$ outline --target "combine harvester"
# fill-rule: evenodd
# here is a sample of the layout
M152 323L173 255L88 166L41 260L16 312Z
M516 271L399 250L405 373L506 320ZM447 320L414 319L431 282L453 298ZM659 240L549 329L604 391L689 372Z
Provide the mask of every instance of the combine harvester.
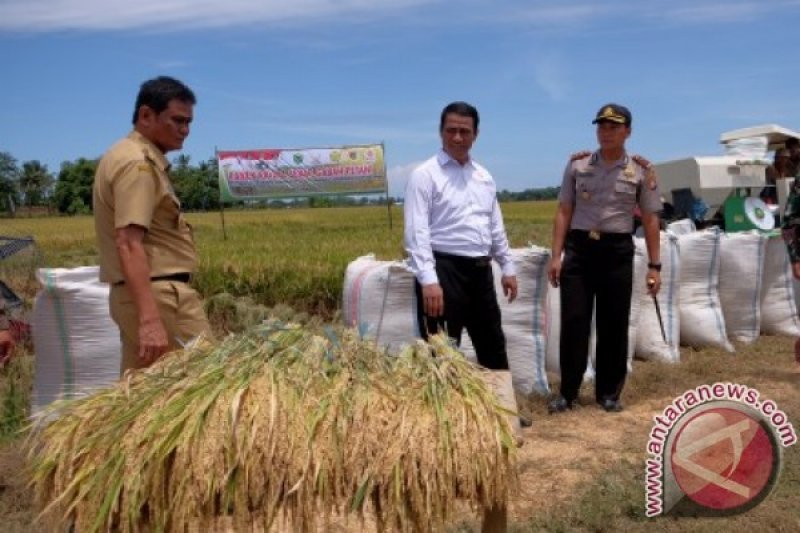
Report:
M766 153L783 147L789 138L800 138L800 133L775 124L768 124L733 130L722 134L719 138L725 149L725 155L713 156L696 156L664 162L655 165L666 201L670 202L674 211L671 216L665 212L666 217L674 220L688 218L693 220L698 228L717 224L727 232L742 231L752 229L770 230L774 228L785 206L792 178L776 180L778 204L770 207L757 196L766 185L766 170L773 158Z

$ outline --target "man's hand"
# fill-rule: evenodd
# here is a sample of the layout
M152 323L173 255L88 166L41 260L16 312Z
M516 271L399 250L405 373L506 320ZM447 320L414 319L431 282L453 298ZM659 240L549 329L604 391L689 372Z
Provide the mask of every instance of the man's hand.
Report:
M557 256L553 255L550 260L548 270L548 274L549 280L552 286L556 288L559 287L561 269L562 265L560 254Z
M423 307L425 315L432 317L438 317L444 314L444 302L443 291L441 287L438 283L430 284L422 286Z
M508 299L508 303L512 302L516 299L518 291L517 281L516 276L501 276L501 283L503 290L504 294Z
M139 353L139 357L143 364L148 366L158 359L162 355L166 352L169 344L166 330L160 318L155 318L139 322L139 342L140 348Z
M9 330L0 330L0 368L4 367L8 360L10 360L12 354L15 346L15 341Z
M800 280L800 262L794 262L796 263L792 263L792 271L795 278L796 279Z
M661 277L660 272L652 269L647 271L646 281L648 293L652 296L656 296L660 290L661 282Z

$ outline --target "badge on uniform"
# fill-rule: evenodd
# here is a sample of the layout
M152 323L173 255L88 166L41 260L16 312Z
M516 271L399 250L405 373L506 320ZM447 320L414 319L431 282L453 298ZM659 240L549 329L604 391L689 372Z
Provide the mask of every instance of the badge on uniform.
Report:
M657 187L657 180L655 172L652 166L647 169L646 174L647 179L648 183L648 188L651 190L655 190Z
M585 200L587 201L591 199L591 195L588 191L584 190L583 190L581 194L581 197Z

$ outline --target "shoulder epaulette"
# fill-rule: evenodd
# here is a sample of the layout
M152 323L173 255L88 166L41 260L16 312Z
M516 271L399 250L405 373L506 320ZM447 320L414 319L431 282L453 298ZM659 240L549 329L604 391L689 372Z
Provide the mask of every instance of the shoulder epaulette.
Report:
M571 154L570 158L570 162L573 162L577 160L583 159L587 157L592 154L592 152L587 150L582 150Z

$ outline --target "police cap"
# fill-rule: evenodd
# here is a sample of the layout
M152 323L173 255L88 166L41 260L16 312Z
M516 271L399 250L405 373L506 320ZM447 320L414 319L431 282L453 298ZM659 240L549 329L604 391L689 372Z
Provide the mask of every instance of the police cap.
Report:
M630 111L624 106L612 103L610 103L601 107L592 123L595 124L606 121L622 124L630 126L632 122L632 117Z

